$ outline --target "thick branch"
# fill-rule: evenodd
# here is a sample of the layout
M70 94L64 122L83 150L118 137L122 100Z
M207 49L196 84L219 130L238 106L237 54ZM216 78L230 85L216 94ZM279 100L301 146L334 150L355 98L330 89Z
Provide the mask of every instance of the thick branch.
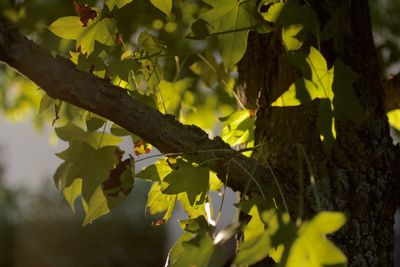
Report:
M100 115L116 123L152 144L164 153L184 153L184 157L198 163L203 163L218 173L220 177L225 177L228 165L230 165L230 176L228 184L232 189L242 191L251 180L265 181L266 170L253 159L246 158L232 149L218 137L211 140L203 130L193 125L183 125L171 115L165 115L143 104L134 98L125 90L90 74L78 71L73 63L66 59L58 56L54 57L48 52L14 30L0 24L0 60L14 68L34 82L44 90L50 96L64 101ZM250 183L250 188L256 188L254 183ZM233 157L234 161L229 161ZM253 177L249 177L250 172Z

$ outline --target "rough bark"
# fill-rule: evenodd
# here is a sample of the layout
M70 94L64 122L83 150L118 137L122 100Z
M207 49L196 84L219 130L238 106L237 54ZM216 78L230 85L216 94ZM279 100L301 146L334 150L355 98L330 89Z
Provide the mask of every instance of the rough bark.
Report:
M318 101L296 107L274 108L269 105L296 78L296 72L280 59L284 50L282 46L275 44L280 32L275 32L264 36L254 35L249 37L248 50L240 65L240 81L250 97L259 94L256 127L256 142L264 145L262 150L254 155L263 164L271 164L279 180L293 217L307 218L319 209L345 211L348 221L344 228L333 236L335 243L342 248L348 257L349 266L393 266L393 221L396 205L396 196L393 189L399 184L396 172L396 153L390 135L384 108L383 95L372 35L367 1L342 1L342 5L347 5L348 11L347 16L342 20L347 22L341 29L343 36L340 50L335 50L329 42L322 44L323 55L331 62L338 56L360 76L354 86L356 93L365 111L367 119L360 125L344 120L336 120L337 139L331 154L324 151L316 126L317 106L322 104ZM262 63L252 65L255 59ZM315 178L315 188L311 183Z

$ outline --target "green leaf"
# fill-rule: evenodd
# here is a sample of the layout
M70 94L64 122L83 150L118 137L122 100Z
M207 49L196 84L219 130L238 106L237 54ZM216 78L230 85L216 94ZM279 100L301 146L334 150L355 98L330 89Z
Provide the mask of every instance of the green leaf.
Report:
M277 100L272 103L272 106L294 106L311 101L315 99L321 99L318 115L317 127L325 146L326 151L329 152L332 147L336 134L332 113L334 109L334 105L333 101L335 96L332 86L333 82L335 69L333 67L329 70L325 60L321 53L316 49L311 47L308 54L298 53L292 54L286 57L288 61L301 70L304 76L296 80L295 83L290 86L288 90L281 95Z
M153 58L149 59L140 60L145 78L149 88L150 88L152 92L154 92L159 83L163 80L164 75L162 70L156 59Z
M75 178L79 177L79 169L76 169L74 164L72 163L74 162L63 162L57 169L54 175L54 181L57 188L62 189L71 185Z
M80 22L80 17L76 16L66 16L68 17L63 17L58 19L55 21L48 27L51 32L59 37L66 39L73 40L75 40L80 37L86 28L87 27L83 27L81 20Z
M39 115L41 114L53 105L54 105L56 100L52 98L46 94L45 93L41 99L39 109Z
M201 167L196 167L187 162L182 161L184 160L180 160L172 166L173 171L165 177L161 185L163 193L168 194L173 194L186 193L190 203L192 206L197 202L201 203L204 202L208 190L209 184L209 169Z
M134 0L106 0L106 5L110 8L108 9L113 10L114 6L117 6L117 8L121 8L129 3L133 1Z
M176 195L171 195L163 194L161 191L161 187L159 182L154 182L151 188L148 193L148 198L146 206L149 210L152 215L159 213L161 213L167 211L168 214L168 210L175 207L176 199L177 199ZM168 217L164 219L168 220L170 218Z
M87 129L89 132L93 132L97 130L102 127L105 124L106 120L96 115L91 113L87 113L86 120L86 125Z
M396 109L388 112L387 115L389 122L390 126L400 131L400 109Z
M172 0L150 0L151 3L157 8L164 13L169 17L170 17L172 8Z
M95 220L104 215L110 212L110 210L117 206L122 200L122 198L114 197L107 197L101 188L102 187L98 187L94 192L89 201L87 204L86 215L83 222L82 226L84 226L91 223Z
M242 144L248 142L250 143L254 141L254 121L251 117L251 110L241 110L236 112L235 112L225 119L221 119L223 122L223 128L221 134L222 139L227 143L232 146Z
M328 265L332 265L343 264L347 262L347 258L332 242L327 239L325 235L337 231L345 222L345 217L342 213L334 212L320 212L309 222L304 222L298 231L299 237L295 240L290 249L286 262L281 262L281 266L293 267L304 266L316 266L320 267Z
M65 39L76 40L76 46L79 47L81 52L90 54L94 50L95 42L96 41L107 46L111 46L115 44L116 25L116 20L109 18L99 19L101 14L98 9L94 8L98 14L92 22L91 19L86 27L83 26L79 16L72 16L59 18L48 27L51 32L60 37Z
M160 82L159 87L160 92L159 97L159 110L163 110L165 106L167 113L175 115L178 120L179 118L183 95L187 89L191 87L193 83L193 80L189 78L186 78L175 82L170 82L163 80Z
M239 0L241 1L233 0L216 0L218 1L202 0L213 7L212 9L201 15L200 18L208 22L210 34L218 35L221 53L225 68L229 69L239 61L244 55L247 45L247 39L249 31L255 27L259 23L256 19L256 10L251 1Z
M162 182L167 175L172 172L172 170L166 161L167 160L161 159L163 160L160 160L155 164L148 166L143 170L136 174L137 177L147 180L151 180L155 182Z
M69 123L62 127L55 128L55 131L58 137L63 140L69 142L84 142L94 148L116 145L121 142L121 138L115 136L110 134L99 132L86 132L74 124L73 123Z
M215 172L210 171L209 180L209 190L212 191L220 191L221 189L224 185L222 181L220 180Z
M67 150L57 154L57 156L71 164L70 169L74 170L76 178L82 178L82 195L86 201L89 201L91 196L97 187L109 178L110 172L115 166L118 160L117 155L118 148L113 146L102 147L97 150L82 142L72 142Z
M308 231L315 231L319 233L330 234L335 232L341 228L345 223L346 222L346 218L344 214L340 212L332 212L322 211L324 212L319 212L310 222Z
M278 1L264 0L259 3L258 11L266 21L278 24L282 24L282 37L283 43L287 51L295 51L301 48L306 38L306 32L312 33L318 40L319 36L319 24L315 13L311 7L307 4L299 5L298 0L288 0L284 2Z
M208 219L205 207L206 202L206 199L202 202L199 201L193 204L191 204L186 194L182 193L178 195L178 198L182 207L184 211L188 214L189 218L196 218L202 216Z
M171 250L169 257L167 266L176 267L180 267L195 266L200 267L217 266L223 266L223 259L222 252L220 248L214 244L212 237L205 231L202 231L193 236L193 233L186 233L179 239Z
M111 134L115 135L116 136L128 136L132 135L132 133L123 128L118 125L114 123L113 123L110 129Z
M70 206L73 212L75 212L75 206L74 204L76 199L81 195L82 187L82 179L75 179L71 184L63 189L63 194L65 198Z
M267 256L271 245L271 238L269 233L263 231L261 234L254 237L240 244L235 259L235 264L240 266L245 265L250 265L255 263L261 260Z
M165 50L165 46L158 38L146 31L142 31L144 32L141 32L138 38L138 46L151 55L155 55L160 53Z

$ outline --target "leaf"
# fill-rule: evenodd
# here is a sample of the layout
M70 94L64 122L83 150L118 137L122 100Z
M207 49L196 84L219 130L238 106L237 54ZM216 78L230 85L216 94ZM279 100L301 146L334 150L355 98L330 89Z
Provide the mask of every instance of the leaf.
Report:
M252 5L251 1L239 0L241 1L233 0L218 0L218 1L202 0L213 7L212 9L201 15L201 18L209 24L209 30L210 34L218 35L221 53L225 68L230 69L243 57L247 46L247 38L249 31L259 23L256 19L255 13L255 9Z
M122 160L122 154L121 152L118 164L110 172L108 179L102 183L102 188L106 196L116 197L121 196L127 196L131 192L133 188L135 167L134 160L129 158Z
M136 176L142 178L142 179L151 180L155 182L162 182L167 175L172 171L166 160L159 160L157 163L146 167L145 169L136 174Z
M332 113L334 109L334 105L333 101L335 96L332 86L333 82L335 69L333 67L329 70L325 60L321 53L316 49L311 47L308 55L301 53L292 54L286 57L288 61L301 70L304 76L296 80L295 83L290 86L288 90L281 95L277 100L272 103L272 106L296 106L317 99L321 99L319 107L317 123L317 128L321 136L325 146L326 151L329 152L336 137L336 133Z
M176 267L180 267L195 266L199 267L218 266L223 266L223 258L221 249L218 246L214 245L213 240L209 234L204 231L202 231L194 235L190 233L186 233L179 239L171 250L168 260L167 266Z
M250 110L241 110L231 114L228 118L222 119L223 123L223 126L221 134L222 139L227 143L232 146L242 144L248 142L252 142L254 139L254 121L251 117L251 113Z
M97 130L102 127L105 123L106 121L102 118L96 115L91 113L87 113L86 118L86 125L87 129L89 132L93 132Z
M75 178L79 178L79 169L76 169L74 164L71 162L62 162L64 163L60 164L55 173L53 177L54 179L55 184L58 189L64 189L65 187L69 187L73 182Z
M161 187L159 182L154 182L148 193L148 198L146 206L149 210L152 215L166 211L170 208L172 202L174 207L175 205L176 199L176 195L171 195L163 194L161 191Z
M193 204L191 204L188 198L187 194L179 193L178 198L182 207L184 211L188 214L189 218L196 218L200 216L204 216L203 217L208 219L208 218L205 207L206 202L206 198L201 202L199 201Z
M183 95L187 89L189 89L193 84L193 80L189 78L185 78L175 82L170 82L162 80L159 85L160 94L159 101L159 110L163 110L164 106L168 114L173 114L178 120L179 118Z
M124 136L128 136L132 135L132 133L123 128L118 125L114 123L113 123L110 129L111 134L113 134L115 136L120 136L120 137Z
M75 208L74 204L76 199L81 195L82 187L82 179L75 179L71 184L63 189L63 194L65 198L70 206L73 212L75 212Z
M107 197L104 193L100 186L99 188L98 186L94 192L89 201L87 205L86 214L82 226L84 226L91 223L95 220L104 215L110 212L110 210L117 206L122 200L122 198L112 197Z
M98 132L86 132L74 124L73 123L69 123L62 127L55 128L55 131L58 137L63 140L69 142L84 142L94 148L116 145L121 142L121 138L115 136L110 134Z
M387 115L389 122L390 126L400 131L400 109L394 109L396 110L389 111L387 114Z
M224 185L222 181L220 180L215 172L210 171L209 180L209 190L212 191L220 191L221 189Z
M163 181L161 185L163 193L168 194L173 194L186 193L190 203L192 206L197 202L201 203L204 202L208 189L209 185L209 169L201 167L196 167L187 162L182 161L184 160L180 160L172 166L173 171L166 176Z
M146 31L144 31L139 34L138 41L138 46L151 55L159 54L160 53L165 50L165 46L158 38Z
M86 4L78 3L74 1L73 0L75 10L79 16L82 23L83 27L86 27L90 19L94 20L94 19L97 15L97 11L87 6Z
M306 38L306 32L312 33L318 40L319 36L319 25L317 17L313 9L308 4L299 5L298 0L289 0L284 2L278 1L264 0L259 2L258 11L266 21L277 24L282 24L282 40L287 51L295 51L301 48Z
M142 65L143 72L145 76L146 80L147 83L150 89L154 92L157 86L163 79L164 74L159 64L158 64L156 59L147 59L143 60L139 60Z
M89 54L94 51L95 41L108 46L111 46L115 44L116 25L116 20L109 18L99 19L100 15L100 11L97 9L95 9L98 15L93 21L89 21L86 27L83 26L80 20L80 17L75 16L63 17L58 19L54 22L48 27L51 32L56 35L60 37L65 39L76 40L76 47L79 48L82 53L87 53Z
M169 17L170 17L172 8L172 0L150 0L151 3L157 8L164 13Z
M117 8L121 8L129 3L133 1L134 0L106 0L106 5L110 8L108 9L113 10L114 6L117 6Z
M97 150L82 142L72 142L67 150L57 154L57 156L71 164L70 168L74 171L76 178L82 178L82 195L86 201L89 201L91 196L97 187L109 178L110 172L115 166L117 164L118 160L117 154L118 148L113 146L102 147Z
M245 265L250 265L255 263L261 260L267 256L271 245L271 240L270 236L266 231L261 234L256 236L251 239L244 242L240 244L235 259L235 264L240 266Z
M39 109L39 115L41 114L53 105L54 105L56 100L52 98L46 94L45 93L41 99Z
M289 254L286 262L281 262L281 266L293 267L304 266L321 266L343 264L347 262L347 258L332 242L327 239L325 235L337 231L345 222L345 217L342 213L336 212L320 212L309 222L304 222L298 231L299 237L294 242L290 248Z

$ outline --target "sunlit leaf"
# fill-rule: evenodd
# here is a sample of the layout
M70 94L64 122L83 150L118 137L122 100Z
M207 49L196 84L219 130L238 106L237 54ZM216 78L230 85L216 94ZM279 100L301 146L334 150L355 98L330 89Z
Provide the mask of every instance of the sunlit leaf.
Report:
M82 179L75 179L71 184L63 189L63 194L68 203L73 211L75 212L75 208L74 204L76 199L81 195L82 187Z
M241 110L232 114L227 118L223 120L223 128L221 134L221 136L224 141L232 146L248 142L252 142L254 139L254 121L251 117L251 112L248 110Z
M45 93L41 99L39 109L39 114L41 114L49 108L54 105L56 100L52 98L46 94Z
M393 110L387 113L387 115L389 122L390 126L391 126L396 129L400 131L400 109L395 109L397 110Z
M186 193L190 203L192 206L196 202L203 203L208 190L209 184L209 169L201 167L196 167L187 162L180 160L175 164L173 166L173 171L164 178L162 185L162 192L166 194L173 194Z
M76 178L82 178L82 195L86 201L89 201L91 196L97 187L101 185L106 180L109 178L110 172L115 166L118 160L116 152L118 147L108 146L97 149L95 149L85 143L79 142L72 142L67 150L57 154L62 159L73 164L72 168L76 171Z
M114 6L117 6L117 8L121 8L127 4L133 1L134 0L106 0L106 3L110 10L113 10Z
M121 138L115 136L110 134L99 132L86 132L74 124L73 123L69 123L62 127L55 128L56 133L59 138L65 141L72 142L78 141L87 143L89 145L93 148L95 148L115 145L121 143Z
M186 78L175 82L170 82L163 80L160 82L159 87L160 92L159 97L159 110L163 110L164 105L165 106L167 113L175 115L176 118L179 118L180 111L182 100L183 95L186 90L193 85L193 79Z
M155 182L162 182L167 175L172 172L172 170L166 161L167 160L159 160L157 163L146 167L145 169L136 174L136 176L142 178L142 179L151 180Z
M86 52L90 54L94 49L95 41L97 41L102 44L110 46L115 44L116 24L115 20L110 18L99 19L100 15L100 11L98 9L94 9L98 12L98 16L92 21L89 21L86 27L83 26L79 16L72 16L59 18L48 27L50 31L59 37L72 40L76 40L76 46L80 48L81 52L85 53Z

